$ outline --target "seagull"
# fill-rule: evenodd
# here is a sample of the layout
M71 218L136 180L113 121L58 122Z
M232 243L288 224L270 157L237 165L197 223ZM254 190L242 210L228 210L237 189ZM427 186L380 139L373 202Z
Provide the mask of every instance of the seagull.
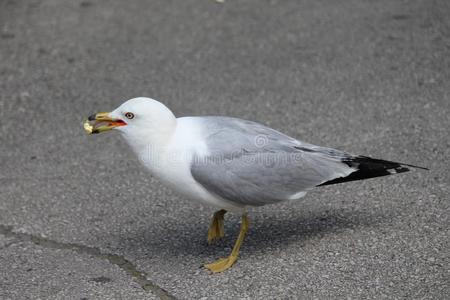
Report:
M225 271L235 263L249 226L248 209L254 207L300 199L309 191L316 187L400 173L409 171L409 167L427 169L422 167L402 163L356 155L330 148L313 145L293 138L259 123L231 117L215 116L176 117L165 105L153 99L141 97L127 101L111 112L102 112L91 115L84 122L84 128L88 134L96 134L117 129L145 167L165 185L192 201L197 201L216 208L208 230L207 241L211 243L224 236L224 216L227 211L240 214L242 218L238 237L229 256L204 265L208 269L214 273Z

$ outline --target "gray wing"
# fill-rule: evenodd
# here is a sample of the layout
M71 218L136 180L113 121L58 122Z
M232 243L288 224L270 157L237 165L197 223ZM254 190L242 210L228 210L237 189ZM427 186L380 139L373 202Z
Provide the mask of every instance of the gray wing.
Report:
M258 123L239 119L223 117L202 117L198 118L201 123L202 135L205 139L209 154L206 156L197 154L191 165L191 172L195 180L209 191L230 201L245 205L257 206L286 200L299 198L302 192L333 179L346 176L356 170L341 161L351 156L346 153L338 150L316 146L299 141Z

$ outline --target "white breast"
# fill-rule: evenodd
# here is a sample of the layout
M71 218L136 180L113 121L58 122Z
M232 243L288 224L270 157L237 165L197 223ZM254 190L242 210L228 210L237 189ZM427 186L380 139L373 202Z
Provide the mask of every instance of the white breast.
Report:
M208 149L201 137L201 133L199 123L195 117L177 118L177 127L172 137L167 144L162 147L156 145L146 149L146 153L138 153L144 165L149 169L153 176L157 178L165 185L171 188L188 199L217 207L237 211L241 211L242 207L210 193L205 188L195 181L191 174L190 167L195 155L200 156L204 156L208 155Z

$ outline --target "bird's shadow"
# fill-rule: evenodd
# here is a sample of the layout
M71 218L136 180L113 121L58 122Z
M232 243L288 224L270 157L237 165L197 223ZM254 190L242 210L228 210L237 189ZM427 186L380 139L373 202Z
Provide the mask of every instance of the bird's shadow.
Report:
M252 216L254 221L246 238L242 251L251 254L257 252L267 254L289 246L290 243L307 243L309 239L335 233L345 229L375 226L391 217L374 212L349 210L336 210L331 212L314 212L294 214L281 218L273 214L255 212ZM127 236L121 235L117 237L117 246L126 251L135 251L139 248L152 257L160 255L169 258L192 256L214 257L220 255L227 255L237 236L239 228L239 219L235 216L226 218L225 223L226 237L212 245L208 245L206 238L209 219L192 222L188 222L182 219L178 221L174 220L163 225L154 223L148 230L141 230Z

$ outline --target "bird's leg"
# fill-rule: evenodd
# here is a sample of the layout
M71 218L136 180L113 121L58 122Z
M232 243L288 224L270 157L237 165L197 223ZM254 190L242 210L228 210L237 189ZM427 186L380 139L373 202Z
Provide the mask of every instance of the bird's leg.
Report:
M232 266L236 261L238 257L240 249L244 239L249 227L249 220L246 212L242 217L241 225L239 235L231 253L227 258L220 259L217 261L209 264L205 264L205 267L215 273L222 272L226 270Z
M218 211L216 211L213 215L213 216L208 232L208 243L210 244L216 240L224 237L224 216L226 212L226 210L222 209Z

